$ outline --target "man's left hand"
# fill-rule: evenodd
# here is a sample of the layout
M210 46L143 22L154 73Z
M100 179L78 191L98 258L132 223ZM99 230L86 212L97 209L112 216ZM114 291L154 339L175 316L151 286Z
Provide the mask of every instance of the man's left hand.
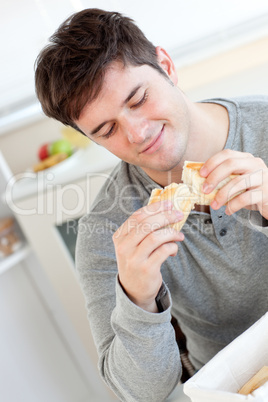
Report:
M230 215L243 208L254 210L258 210L264 218L268 219L268 169L263 160L248 153L234 151L226 149L216 154L205 162L203 166L200 170L200 175L207 178L203 185L203 189L204 193L209 193L224 179L231 175L239 175L230 181L218 191L215 198L211 204L211 207L216 210L226 205L226 214Z

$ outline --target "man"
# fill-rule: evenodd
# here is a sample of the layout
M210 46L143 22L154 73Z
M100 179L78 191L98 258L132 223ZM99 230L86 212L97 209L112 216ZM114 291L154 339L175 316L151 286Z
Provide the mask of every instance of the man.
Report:
M69 18L52 37L52 43L38 56L36 71L36 90L44 111L47 115L75 128L122 159L122 163L118 166L102 189L89 214L79 221L83 228L77 242L76 264L87 305L89 320L99 356L99 367L102 377L122 401L164 401L178 382L181 375L180 357L171 322L171 314L177 319L186 336L190 359L196 371L220 350L267 312L268 254L268 171L267 167L268 97L263 96L238 99L215 99L193 104L177 86L178 80L174 64L164 49L153 46L131 20L119 14L95 9L87 9ZM169 201L146 206L152 189L180 181L184 160L205 161L201 173L206 179L202 191L209 193L223 179L232 174L239 175L220 190L210 208L198 207L190 214L182 234L166 226L182 219L182 213L175 211Z

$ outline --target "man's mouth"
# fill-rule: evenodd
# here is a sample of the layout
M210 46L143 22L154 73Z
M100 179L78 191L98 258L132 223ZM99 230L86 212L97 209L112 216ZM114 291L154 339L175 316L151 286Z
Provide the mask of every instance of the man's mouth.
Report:
M139 153L143 153L150 154L154 152L162 145L163 140L164 124L159 134L148 144L144 150Z

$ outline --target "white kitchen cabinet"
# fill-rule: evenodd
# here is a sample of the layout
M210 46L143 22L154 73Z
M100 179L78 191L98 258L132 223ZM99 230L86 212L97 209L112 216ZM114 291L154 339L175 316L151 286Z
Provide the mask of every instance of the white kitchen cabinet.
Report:
M28 255L30 251L30 248L24 238L15 221L16 228L15 226L16 231L19 231L18 235L20 236L20 247L16 251L9 255L4 258L4 257L0 255L0 275L6 271L10 269L21 261L23 261ZM0 219L10 217L14 218L12 212L7 204L3 201L2 196L5 193L6 185L12 174L8 166L5 161L1 152L0 153ZM2 241L1 234L0 232L0 241Z
M115 399L100 378L97 369L97 357L86 314L85 301L76 276L73 257L62 236L62 229L71 225L87 211L100 188L111 170L119 160L101 148L91 144L88 150L82 151L67 163L37 174L28 173L12 177L3 159L0 165L1 199L2 210L6 214L12 212L18 222L25 240L25 246L0 265L0 318L0 335L1 375L0 383L1 401L6 402L39 401L71 402L84 401L110 401ZM74 240L77 233L72 233ZM8 183L3 186L4 180Z
M57 323L52 319L50 310L35 283L31 271L38 269L38 263L33 256L29 256L23 261L15 265L0 277L0 354L1 358L0 371L0 390L2 402L53 402L100 401L105 400L105 395L97 392L90 385L78 366L68 346L64 340Z

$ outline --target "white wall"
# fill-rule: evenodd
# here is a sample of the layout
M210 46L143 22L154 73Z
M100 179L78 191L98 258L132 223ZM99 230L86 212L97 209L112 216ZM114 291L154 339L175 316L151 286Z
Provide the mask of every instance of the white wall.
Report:
M178 69L179 85L194 102L205 98L218 97L231 97L255 94L268 94L268 80L267 76L268 66L268 35L264 38L228 51L186 66Z
M163 46L180 65L185 64L189 58L194 59L217 53L268 34L268 0L201 0L190 0L186 1L178 0L146 0L26 0L8 0L1 8L0 18L1 26L0 42L2 63L0 65L0 134L8 130L15 120L23 121L27 113L36 115L40 114L34 91L34 62L39 52L47 42L48 38L65 19L73 13L84 8L95 7L121 12L134 19L147 36L154 44ZM23 117L19 114L23 110Z
M156 45L160 45L166 48L171 53L180 47L204 37L211 36L224 32L230 28L268 13L268 4L266 0L216 0L189 0L185 1L171 0L166 0L164 4L162 0L49 0L9 0L1 8L1 33L0 38L1 56L5 63L1 63L0 85L1 89L0 100L0 109L4 110L9 105L16 104L23 101L28 102L30 98L34 96L33 79L33 70L34 62L40 49L47 43L47 39L63 21L71 14L84 8L95 7L122 12L134 19L152 42Z
M222 78L219 82L212 82L192 89L187 92L188 96L193 100L198 100L219 97L229 97L244 96L256 94L263 94L268 95L268 80L267 76L268 68L268 63L257 67Z

